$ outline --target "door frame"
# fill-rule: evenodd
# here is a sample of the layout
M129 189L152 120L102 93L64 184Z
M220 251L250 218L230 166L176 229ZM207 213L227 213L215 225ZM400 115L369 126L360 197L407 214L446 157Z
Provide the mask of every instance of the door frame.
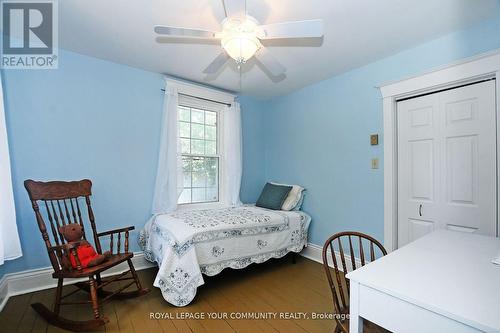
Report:
M383 139L384 198L384 246L389 252L397 249L397 230L398 226L397 197L397 172L398 168L397 163L397 101L401 99L419 95L491 78L496 78L496 109L497 153L497 217L496 236L499 232L499 218L500 200L499 196L500 182L499 172L500 144L500 53L499 49L462 60L427 72L423 74L398 81L386 83L379 86L383 100Z

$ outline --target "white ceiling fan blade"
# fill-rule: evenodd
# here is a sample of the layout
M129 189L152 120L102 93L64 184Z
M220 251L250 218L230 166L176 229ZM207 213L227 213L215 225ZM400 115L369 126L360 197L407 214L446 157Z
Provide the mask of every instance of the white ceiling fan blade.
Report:
M286 68L277 61L265 47L263 47L259 49L255 55L255 56L259 62L260 61L272 75L276 76L280 76L286 72Z
M241 19L242 20L245 18L246 14L246 0L223 0L224 6L226 12L226 16L229 18Z
M207 67L203 72L205 74L214 74L218 72L222 66L226 63L229 58L229 57L226 52L222 51Z
M264 25L259 26L258 29L260 29L262 33L259 37L261 39L268 39L291 38L300 38L323 37L323 22L320 18L315 20L296 21L279 23Z
M198 29L184 28L176 27L162 26L158 25L154 27L154 31L158 34L171 36L174 37L185 37L208 38L215 38L217 33L210 31Z

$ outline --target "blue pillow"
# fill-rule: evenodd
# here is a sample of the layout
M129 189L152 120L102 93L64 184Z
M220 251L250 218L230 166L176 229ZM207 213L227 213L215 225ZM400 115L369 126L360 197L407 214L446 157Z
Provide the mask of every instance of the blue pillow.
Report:
M275 210L281 210L281 208L290 191L292 190L292 186L279 185L268 183L266 183L262 191L258 200L257 201L256 206Z

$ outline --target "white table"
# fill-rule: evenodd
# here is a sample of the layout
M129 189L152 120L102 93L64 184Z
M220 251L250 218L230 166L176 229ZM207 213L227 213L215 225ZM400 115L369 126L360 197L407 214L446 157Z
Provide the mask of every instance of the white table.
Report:
M500 254L500 239L496 238L450 231L440 230L428 235L393 252L386 256L352 272L347 275L350 280L350 333L363 332L363 317L393 332L425 333L500 332L500 266L492 264L491 260Z

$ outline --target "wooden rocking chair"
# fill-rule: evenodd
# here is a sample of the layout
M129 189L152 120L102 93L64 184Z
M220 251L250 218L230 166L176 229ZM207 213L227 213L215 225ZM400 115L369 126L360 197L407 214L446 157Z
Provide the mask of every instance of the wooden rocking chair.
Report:
M108 322L108 318L103 316L100 309L100 305L112 298L131 298L146 294L150 291L142 287L135 270L132 261L133 253L129 251L129 233L134 227L128 227L97 233L96 226L90 200L92 182L88 180L65 182L61 181L41 182L26 180L24 184L32 203L38 225L47 249L50 260L54 270L53 278L58 279L53 312L41 303L30 304L34 310L49 323L55 326L72 331L85 331L97 329ZM59 231L59 227L71 223L78 223L82 228L86 241L84 222L84 210L80 208L79 201L84 201L94 241L96 252L102 255L101 238L108 237L111 254L107 260L97 266L82 268L76 249L79 244L68 244ZM77 321L64 318L59 315L61 305L88 303L92 307L94 319L83 321ZM129 270L115 276L102 278L101 273L123 262L128 262ZM64 278L87 278L88 281L75 283L77 289L62 296ZM80 290L90 293L90 300L83 302L63 302L63 299L75 293ZM103 290L106 285L127 280L133 280L114 291ZM74 259L77 267L73 268L70 262L71 255ZM137 290L125 291L129 286L136 285ZM122 234L124 234L124 245L122 250ZM114 238L116 234L116 247L114 251ZM48 223L44 221L43 214L47 217ZM46 232L49 227L52 237Z

